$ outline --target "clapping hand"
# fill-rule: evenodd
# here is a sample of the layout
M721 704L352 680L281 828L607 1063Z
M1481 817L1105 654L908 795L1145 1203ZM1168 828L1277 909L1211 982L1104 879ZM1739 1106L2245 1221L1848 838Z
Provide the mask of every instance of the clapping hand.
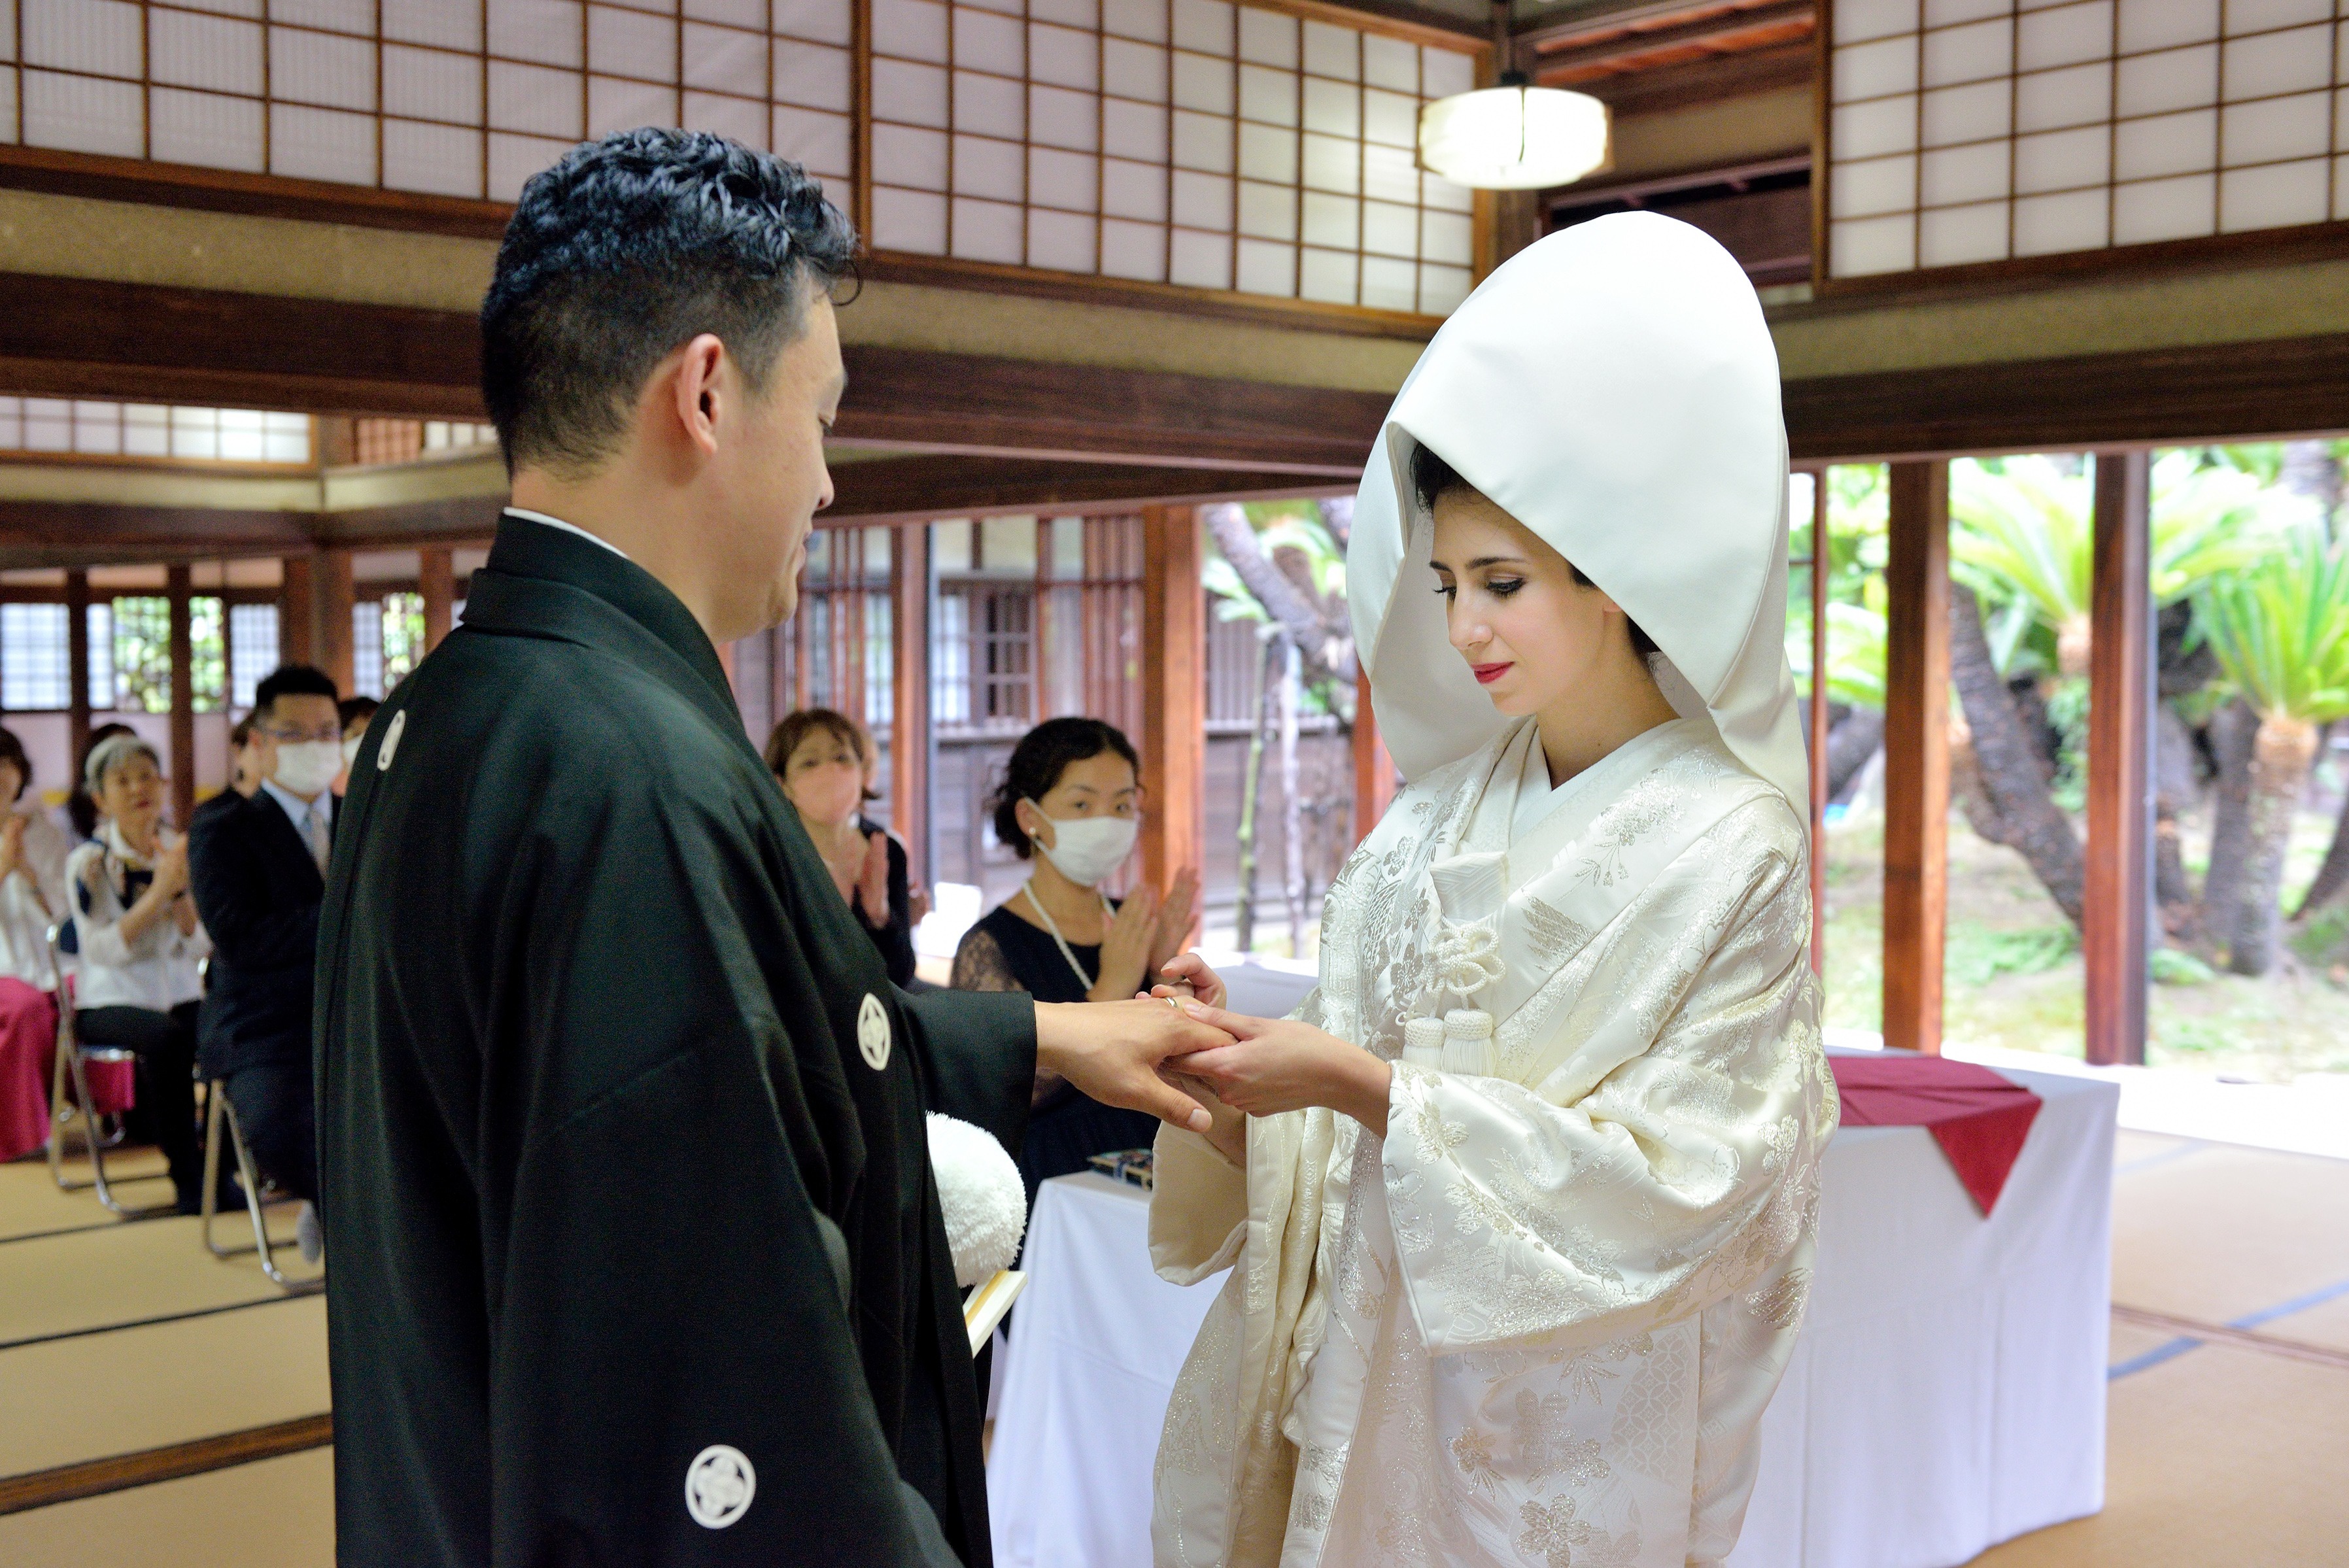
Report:
M1096 984L1088 995L1092 1001L1122 1000L1134 995L1143 987L1158 934L1161 902L1157 889L1146 882L1136 887L1117 909L1102 937Z
M876 929L886 927L890 918L888 897L888 840L885 832L875 830L866 836L866 851L854 889L854 901L865 923Z
M1197 872L1186 868L1176 872L1159 908L1145 973L1155 975L1182 951L1192 927L1200 886Z
M22 815L12 812L0 824L0 881L4 881L22 867L23 842L28 820Z

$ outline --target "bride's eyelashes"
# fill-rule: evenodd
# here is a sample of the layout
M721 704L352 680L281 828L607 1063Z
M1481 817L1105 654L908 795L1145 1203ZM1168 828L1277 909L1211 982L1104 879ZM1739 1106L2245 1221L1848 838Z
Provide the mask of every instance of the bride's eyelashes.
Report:
M1513 595L1526 584L1523 578L1488 579L1483 585L1485 591L1495 597L1505 599ZM1456 583L1441 583L1433 590L1435 594L1450 602L1456 597Z

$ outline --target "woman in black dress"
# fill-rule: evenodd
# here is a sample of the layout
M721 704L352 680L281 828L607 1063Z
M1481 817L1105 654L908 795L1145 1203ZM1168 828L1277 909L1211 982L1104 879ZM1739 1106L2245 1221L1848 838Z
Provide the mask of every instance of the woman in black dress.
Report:
M1035 727L1016 746L990 806L998 838L1035 866L1023 889L969 928L957 949L950 983L961 989L1024 991L1045 1002L1121 1001L1143 991L1189 933L1197 888L1195 872L1180 872L1164 895L1145 882L1121 903L1100 892L1100 885L1131 857L1139 826L1138 755L1113 726L1092 718L1062 717ZM1089 1156L1150 1146L1158 1125L1154 1117L1095 1102L1060 1078L1039 1074L1028 1134L1018 1159L1031 1204L1041 1181L1086 1170Z
M910 935L915 920L905 849L883 829L862 816L860 807L875 797L868 786L877 758L864 728L843 714L826 708L805 708L788 715L772 731L764 757L840 889L882 956L892 982L900 986L915 985L916 957Z

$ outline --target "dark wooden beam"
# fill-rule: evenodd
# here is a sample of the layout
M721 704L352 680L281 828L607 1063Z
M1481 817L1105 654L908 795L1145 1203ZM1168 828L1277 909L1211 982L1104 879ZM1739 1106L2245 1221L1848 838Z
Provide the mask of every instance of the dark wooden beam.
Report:
M333 1441L332 1415L321 1413L268 1425L219 1434L153 1449L36 1470L0 1480L0 1516L325 1447Z
M1889 603L1886 695L1882 946L1882 1032L1886 1046L1938 1055L1941 1042L1947 885L1946 839L1949 799L1949 687L1948 464L1936 462L1894 464L1890 473L1889 553L1885 577Z
M479 394L479 328L471 314L24 274L0 274L11 308L0 315L0 378L13 390L44 394L171 400L327 413L383 411L476 419L487 418Z
M355 593L352 552L337 547L316 553L313 576L317 638L315 649L318 664L347 696L355 693L355 645L353 617Z
M438 645L450 631L454 595L452 552L445 547L426 547L419 551L419 591L423 603L424 631L428 651Z
M1201 531L1195 511L1189 506L1154 506L1144 510L1143 783L1144 789L1141 839L1144 879L1163 889L1178 871L1201 871L1204 861L1206 605L1202 579Z
M225 555L274 553L310 548L305 512L120 505L96 502L0 500L0 562L11 565L80 565L215 558Z
M167 568L169 691L170 695L169 739L172 820L183 832L191 820L195 800L195 775L190 566L177 563Z
M280 662L315 665L318 663L315 571L313 558L307 553L285 556L281 563Z
M65 598L67 613L69 742L71 757L78 763L87 748L92 727L90 695L90 651L88 614L91 600L88 572L71 568L67 573ZM79 787L78 778L67 781L67 789Z
M322 412L380 412L481 418L479 329L472 315L20 274L0 274L13 308L0 317L0 385L28 393L170 399ZM838 428L843 438L973 453L1085 459L1341 477L1360 469L1391 400L1384 394L852 344L845 352L852 381Z
M1392 401L1388 395L1106 367L851 345L844 351L850 382L835 429L841 439L998 456L1115 459L1165 466L1243 469L1338 479L1358 474Z
M1808 712L1808 749L1810 887L1813 908L1811 961L1816 974L1824 979L1827 844L1825 823L1828 780L1827 623L1829 570L1832 565L1826 469L1813 470L1812 540L1808 580L1811 628L1810 651L1811 687Z
M1690 63L1570 82L1572 89L1600 99L1620 117L1646 114L1812 84L1816 75L1816 48L1810 40L1710 57ZM1531 74L1538 85L1554 85L1551 72L1542 68Z
M1802 462L1897 459L1916 457L2274 438L2349 429L2349 333L2119 354L1806 378L1785 383L1784 404L1793 457Z
M1532 46L1545 80L1573 78L1571 72L1636 71L1658 54L1692 48L1724 54L1757 46L1757 38L1774 44L1807 34L1816 21L1815 0L1771 0L1749 8L1709 11L1686 21L1659 20L1648 24L1574 35L1553 36Z
M928 827L930 782L929 529L917 522L895 528L891 535L892 656L891 783L891 827L907 850L909 881L916 888L926 887L932 872Z
M1129 508L1161 502L1277 499L1336 493L1354 488L1354 480L1266 472L945 454L913 454L837 463L833 469L836 500L817 521L818 527L1112 506Z
M2142 1064L2145 1056L2154 818L2150 755L2153 690L2148 454L2140 450L2098 452L2095 459L2090 725L2082 945L2085 968L2085 1056L2092 1065Z

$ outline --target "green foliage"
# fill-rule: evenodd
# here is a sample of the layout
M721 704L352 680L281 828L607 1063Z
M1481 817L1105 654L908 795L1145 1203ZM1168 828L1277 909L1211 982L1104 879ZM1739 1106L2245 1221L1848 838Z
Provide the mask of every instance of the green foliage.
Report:
M1948 930L1945 962L1948 976L1966 986L1983 986L2002 975L2033 975L2055 968L2078 951L2078 933L2068 924L2002 931L1953 923Z
M2147 954L2148 974L2155 984L2173 985L2196 985L2209 983L2216 978L2216 974L2209 966L2189 954L2170 947L2155 947Z
M1881 711L1885 701L1887 620L1882 613L1858 604L1831 602L1827 607L1827 686L1829 701ZM1807 604L1798 616L1790 616L1786 647L1799 693L1807 697L1811 689L1811 636Z
M2056 778L2051 783L2051 795L2067 811L2079 812L2085 809L2086 751L2088 741L2091 700L2090 681L2084 676L2057 677L2046 697L2048 718L2059 736Z
M2229 686L2261 715L2319 724L2349 715L2349 551L2326 540L2321 528L2312 523L2292 530L2281 548L2269 550L2255 563L2205 584L2196 599L2197 625L2218 658Z
M2089 618L2094 564L2093 478L2089 472L2069 472L2046 458L2021 457L1989 464L1964 459L1951 465L1952 573L1993 605L2024 605L2051 631L2085 633ZM2243 469L2200 465L2192 452L2170 452L2153 467L2151 570L2154 601L2162 605L2188 596L2202 583L2255 562L2271 551L2279 533L2306 514L2306 504Z

